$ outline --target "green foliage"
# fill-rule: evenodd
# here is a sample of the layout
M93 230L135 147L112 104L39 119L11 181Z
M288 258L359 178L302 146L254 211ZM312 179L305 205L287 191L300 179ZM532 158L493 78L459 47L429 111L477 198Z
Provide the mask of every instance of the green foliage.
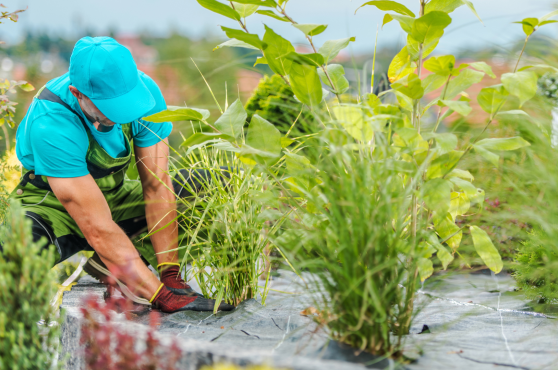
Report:
M291 87L287 85L279 75L265 76L245 106L248 114L248 120L250 121L255 113L275 125L281 133L286 133L296 120L297 122L293 132L305 133L314 131L315 120L311 114L307 109L303 108L302 104L294 98L294 94Z
M307 199L307 205L293 213L291 222L284 233L273 240L298 269L313 273L303 275L309 290L315 294L318 311L317 321L328 326L334 338L352 346L378 355L397 356L403 336L410 321L409 311L414 294L413 279L407 279L406 271L415 269L412 237L405 236L406 216L411 199L411 189L404 186L397 172L384 162L377 160L382 157L383 151L379 150L369 157L360 155L349 148L339 147L330 142L324 144L323 149L329 147L332 151L314 153L313 157L319 158L313 165L299 166L289 171L290 175L300 181L311 179L320 173L319 183L308 190L299 187L297 192ZM404 264L397 259L401 255L406 255Z
M515 263L513 275L517 282L518 286L525 295L527 299L539 301L541 303L558 303L558 254L556 249L555 240L551 240L545 232L540 229L534 229L528 235L527 240L521 243L514 258Z
M451 133L438 133L441 122L455 111L465 117L473 111L466 91L486 77L495 78L495 74L485 62L474 62L456 66L455 56L430 57L453 20L449 14L464 4L478 17L472 2L466 0L420 0L417 13L394 1L370 1L364 4L385 11L384 25L396 20L407 35L407 43L393 59L387 72L392 89L378 96L371 93L344 104L341 94L349 87L343 69L329 62L354 39L326 41L320 50L315 47L313 36L326 31L327 25L296 23L286 12L287 2L281 2L270 7L304 33L312 52L304 54L293 52L291 43L266 26L269 43L259 41L259 36L252 33L249 37L259 42L249 42L246 21L238 21L244 31L225 30L227 35L258 48L263 55L255 63L272 63L276 81L284 80L296 97L320 123L322 148L317 154L305 146L305 141L283 137L291 146L284 145L278 160L268 161L249 156L244 145L225 138L229 142L217 144L251 161L242 161L252 166L259 164L264 172L272 174L278 184L297 195L284 192L282 200L295 210L281 236L274 241L298 267L313 272L318 297L319 321L326 325L334 337L355 347L375 353L397 357L399 339L390 338L390 331L400 335L408 333L412 318L416 276L423 281L434 274L434 257L447 269L465 238L471 242L482 263L498 274L503 268L503 262L486 229L475 223L482 208L486 192L474 185L474 177L462 166L475 154L481 155L495 166L511 151L527 149L530 143L515 134L496 139L485 139L484 135L499 115L517 117L525 113L518 109L535 96L537 82L536 69L549 67L533 66L502 76L501 84L484 88L477 97L479 105L487 113L485 125L472 137L463 138ZM322 83L337 96L336 100L323 99ZM277 41L281 51L289 51L282 55L269 44ZM555 15L551 14L537 20L538 26ZM405 275L405 294L399 289ZM259 134L258 140L263 147L268 146ZM422 68L433 73L423 78ZM249 117L257 110L250 107L248 103ZM434 124L428 121L428 116L436 117Z
M44 325L54 320L50 301L56 292L55 275L51 268L54 264L54 249L43 249L44 242L33 243L29 220L24 218L24 209L16 202L12 202L1 236L3 251L0 255L0 308L0 369L27 369L31 370L49 368L54 358L58 338L57 331L57 326ZM37 325L38 321L44 322L42 328Z

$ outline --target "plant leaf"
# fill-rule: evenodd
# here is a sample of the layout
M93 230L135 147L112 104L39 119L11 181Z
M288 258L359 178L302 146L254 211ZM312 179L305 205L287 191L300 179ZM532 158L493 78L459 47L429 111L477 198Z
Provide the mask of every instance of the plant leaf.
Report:
M25 82L19 86L20 88L21 89L26 92L34 91L35 90L34 86L27 82Z
M278 15L274 11L268 10L259 10L255 13L270 17L280 21L286 22L290 22L286 17Z
M467 0L432 0L426 5L425 13L428 13L432 11L442 11L447 13L451 13L462 5L466 5L481 22L482 24L482 20L471 2Z
M483 261L494 273L498 274L503 268L503 263L500 255L498 251L485 231L476 226L470 226L470 230L472 237L474 246L477 252Z
M168 122L185 121L189 120L194 121L201 121L207 119L209 116L209 111L200 109L179 107L173 106L169 106L166 110L143 118L143 120L150 122L157 123Z
M402 50L395 56L391 63L389 67L388 74L389 81L393 83L394 82L407 76L412 73L416 68L412 66L410 56L406 46L404 46Z
M385 11L393 11L402 15L410 16L414 18L415 14L410 10L402 4L395 1L386 1L376 0L374 1L370 1L365 3L358 8L355 13L361 8L368 5L377 7L379 9Z
M374 133L371 126L366 121L366 116L361 107L350 105L341 105L332 107L332 110L336 118L339 122L354 139L364 142L368 142L372 140L374 136Z
M346 38L335 40L328 40L320 47L318 51L324 58L324 63L327 64L338 55L340 51L344 49L348 46L350 42L354 42L356 39L355 37Z
M389 23L390 22L394 19L398 21L403 31L409 34L412 32L413 25L415 21L415 18L413 17L403 15L393 14L386 14L384 17L382 27Z
M229 38L234 39L240 40L261 50L265 49L268 45L259 39L258 35L254 34L249 34L241 30L233 29L221 26L221 28Z
M423 186L422 190L423 194L423 199L427 208L440 214L445 214L449 211L451 198L451 192L452 186L449 181L440 178L436 178L426 182Z
M469 209L471 204L469 199L465 193L452 192L451 197L450 209L449 212L454 220L455 220L457 216L461 216L466 214Z
M292 63L291 59L286 58L286 55L296 50L290 42L279 35L266 25L264 25L266 31L264 35L263 40L267 45L263 52L268 64L272 71L282 76L287 76L290 72Z
M498 167L499 163L499 155L496 154L489 151L481 146L473 145L473 147L477 153L494 165L496 167Z
M454 251L458 248L461 242L462 238L462 231L459 231L460 229L454 222L451 217L452 216L448 213L441 216L437 214L433 217L435 229L441 239L444 240L454 234L456 234L446 241L447 245Z
M545 15L540 18L539 19L539 23L542 23L558 15L558 10L555 10Z
M320 69L317 70L320 77L325 85L329 86L335 94L342 94L346 92L349 88L349 83L345 76L344 66L337 64L332 64L325 67L333 83L332 87L327 77L324 72Z
M247 118L247 114L241 101L238 98L227 110L215 123L215 127L222 133L230 136L236 138L240 135L245 124Z
M427 60L424 64L424 68L431 72L442 76L449 77L454 68L456 61L454 56L448 55L449 56L432 57Z
M427 171L426 176L429 179L440 178L446 175L458 163L464 152L452 150L444 154L433 160Z
M422 83L425 93L425 95L436 90L445 85L445 84L448 80L448 77L446 76L434 74L429 75L423 79Z
M262 6L275 8L277 5L277 3L273 0L236 0L235 2L242 4L248 4Z
M405 78L401 79L394 83L392 83L392 88L402 93L412 99L415 100L421 99L424 95L424 89L422 86L422 82L420 78L416 74L412 73Z
M198 3L203 7L211 11L229 18L239 21L241 18L238 12L233 9L229 6L222 3L216 0L197 0Z
M314 36L318 35L322 33L327 29L328 25L322 24L293 24L294 27L298 29L302 32L307 36Z
M289 60L302 64L316 67L320 67L324 64L324 60L323 56L319 53L304 54L300 54L293 51L283 56Z
M464 192L467 197L471 203L478 203L483 201L484 193L480 192L470 181L473 181L472 175L466 171L461 172L464 173L464 177L470 176L470 178L465 180L459 177L453 177L449 178L450 183L451 182Z
M509 110L511 111L498 112L497 116L514 116L512 117L522 116L526 118L531 119L531 117L529 114L522 110Z
M321 81L315 67L296 63L292 63L290 74L289 76L293 91L295 95L302 103L307 105L312 110L318 107L322 100L323 96Z
M484 139L480 141L475 144L476 147L481 147L487 150L496 151L511 151L532 145L521 137L514 137L512 138L492 138Z
M457 136L453 134L449 133L433 133L427 134L423 134L424 139L429 140L432 138L436 140L437 146L441 153L447 153L453 151L457 147L458 141Z
M433 274L433 264L431 260L427 258L422 258L422 257L417 259L417 265L421 281L422 282L423 282Z
M504 86L509 93L519 98L520 102L520 107L526 102L531 99L536 95L538 87L538 76L533 72L524 71L524 72L509 73L502 75L501 79Z
M484 73L488 75L492 78L496 78L496 76L493 71L491 67L487 63L483 62L473 62L475 63L470 63L469 66L470 67L478 71L484 72Z
M438 259L442 262L443 270L447 269L448 266L454 259L453 255L441 244L437 236L433 234L431 234L428 238L428 243L434 247L437 251L437 255Z
M447 90L445 99L450 100L456 97L457 95L466 90L470 87L480 82L484 78L484 74L485 73L467 69L461 72L457 77L450 81Z
M246 18L253 14L257 11L259 7L258 5L248 4L243 4L236 2L233 1L232 3L234 6L234 8L242 18Z
M183 142L181 146L185 147L189 147L200 144L217 139L223 139L229 141L234 141L234 137L225 134L217 133L210 133L203 132L199 133L196 133L192 135Z
M507 100L509 94L503 85L495 85L495 86L484 88L482 89L477 98L480 105L483 110L488 113L492 116L501 109L503 105Z
M256 50L261 50L256 47L239 40L233 39L231 39L215 47L213 50L214 51L220 48L227 47L238 47L251 49Z
M449 181L453 181L450 179L455 177L455 178L467 180L472 182L474 179L473 175L468 171L459 169L454 169L446 176L451 180Z
M251 148L255 149L255 151L244 150L241 155L252 157L257 163L264 163L269 165L275 163L278 159L282 149L281 142L281 134L275 126L263 118L256 114L252 118L248 129L248 133L246 139L246 144ZM268 153L268 155L264 155L264 153ZM250 154L255 154L252 156L248 155Z
M443 34L445 28L451 24L452 20L447 13L439 11L432 11L422 17L418 18L413 24L412 30L410 35L419 43L428 44L440 38Z
M448 107L452 110L465 117L467 116L472 112L472 108L469 103L465 101L443 100L439 102Z

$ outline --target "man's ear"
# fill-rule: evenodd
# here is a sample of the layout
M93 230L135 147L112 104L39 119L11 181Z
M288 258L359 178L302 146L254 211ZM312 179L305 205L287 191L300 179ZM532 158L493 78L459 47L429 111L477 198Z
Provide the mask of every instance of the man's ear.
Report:
M70 85L69 88L70 91L78 100L81 99L81 94L77 88L73 86Z

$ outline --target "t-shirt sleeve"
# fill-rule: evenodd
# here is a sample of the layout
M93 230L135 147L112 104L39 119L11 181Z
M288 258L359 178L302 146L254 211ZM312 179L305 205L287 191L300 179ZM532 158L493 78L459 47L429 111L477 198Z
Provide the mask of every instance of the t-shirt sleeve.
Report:
M75 117L67 117L61 114L56 114L56 118L46 115L36 118L31 129L30 136L34 161L35 173L38 175L61 178L65 178L80 177L89 174L86 161L86 155L89 144L87 134L80 123L74 122Z
M134 145L141 147L148 147L156 144L160 141L166 139L170 134L173 128L172 122L155 123L149 122L141 119L134 122L132 128L133 129ZM152 79L144 73L140 72L140 76L154 98L156 103L153 109L144 116L148 116L166 110L167 106L160 89Z

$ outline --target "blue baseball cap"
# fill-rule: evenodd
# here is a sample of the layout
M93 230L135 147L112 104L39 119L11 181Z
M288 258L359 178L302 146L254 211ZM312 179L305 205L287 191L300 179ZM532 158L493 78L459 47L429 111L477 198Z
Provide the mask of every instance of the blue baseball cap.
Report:
M91 100L104 115L113 122L122 124L131 122L141 118L155 106L155 100L148 89L139 76L139 72L131 54L129 50L110 37L84 37L77 42L71 55L69 72L71 84Z

